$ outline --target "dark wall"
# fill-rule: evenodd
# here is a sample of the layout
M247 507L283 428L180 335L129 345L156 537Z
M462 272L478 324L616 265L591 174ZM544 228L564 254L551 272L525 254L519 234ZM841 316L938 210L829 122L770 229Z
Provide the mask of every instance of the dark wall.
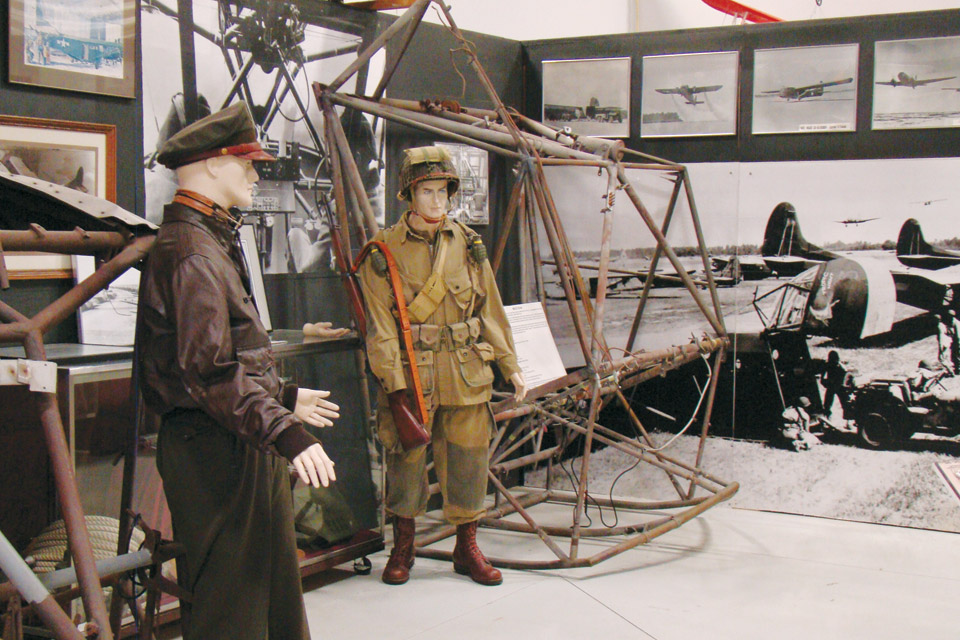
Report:
M524 42L526 99L524 106L526 115L539 119L542 99L542 61L547 60L617 57L631 57L631 131L627 146L658 156L685 163L699 162L821 160L883 158L947 157L955 155L960 141L960 128L872 131L871 126L872 113L874 42L960 34L960 10L938 11L839 19L751 25ZM859 43L857 131L848 133L751 135L754 50L758 49ZM738 133L734 136L640 139L640 121L642 57L650 55L706 52L739 51Z
M5 2L0 14L0 45L2 68L0 79L0 114L115 125L117 133L117 170L116 181L117 203L125 209L143 215L142 122L141 87L140 80L139 31L137 29L136 100L19 84L9 82L8 43L9 12ZM25 314L32 315L68 290L72 283L68 280L35 280L31 281L12 281L10 290L0 293L0 298ZM72 316L50 331L44 338L46 342L77 342L76 315Z
M415 100L454 99L464 106L491 109L495 104L481 85L477 75L462 53L457 53L451 58L449 51L461 46L446 28L424 22L418 29L393 78L388 90L388 97ZM522 50L519 42L472 32L465 32L466 38L475 45L481 63L504 105L517 108L522 102ZM430 144L441 139L429 134L390 122L387 128L385 207L388 225L394 223L404 211L404 205L396 197L398 189L397 173L403 149ZM490 225L473 227L482 237L491 254L495 243L502 231L502 220L512 187L511 162L490 154ZM519 265L516 234L514 232L499 273L514 274L519 272ZM498 279L502 296L507 304L519 302L519 283L517 278L506 278L501 275ZM396 49L388 51L388 60L395 60Z
M9 50L8 33L9 12L4 1L4 8L0 13L0 40L2 48L2 77L0 81L0 114L7 115L56 119L115 125L117 132L117 203L125 209L142 215L143 209L142 125L141 86L140 81L139 28L137 32L136 84L136 99L130 99L19 84L9 82L9 66L7 58Z

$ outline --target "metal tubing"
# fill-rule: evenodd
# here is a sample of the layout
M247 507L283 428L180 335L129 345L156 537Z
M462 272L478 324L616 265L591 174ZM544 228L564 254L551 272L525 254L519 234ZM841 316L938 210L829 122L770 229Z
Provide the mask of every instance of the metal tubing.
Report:
M648 276L644 285L625 348L629 351L633 349L634 344L650 292L653 287L654 277L662 251L662 247L659 243L655 249L648 271ZM681 186L682 176L677 176L661 229L662 236L666 237L676 206Z
M494 274L498 274L500 265L513 224L517 211L520 199L523 198L523 189L524 181L519 178L514 185L510 196L503 226L499 231L499 235L491 263Z
M493 466L501 461L531 439L536 436L539 430L537 427L527 428L527 433L522 436L515 441L506 449L497 455L497 457L490 461Z
M105 579L111 576L153 564L152 551L148 549L142 549L138 551L118 556L114 556L102 559L96 562L97 575ZM39 580L47 590L52 591L78 583L75 568L69 567L40 575Z
M418 28L430 3L426 1L413 17L412 23L405 32L394 62L385 69L382 75L381 79L372 95L375 100L380 99L404 55Z
M43 333L65 319L77 309L121 275L128 269L141 261L145 257L155 240L155 236L142 236L131 243L112 259L100 267L97 271L53 303L34 316L33 320Z
M87 231L78 228L72 231L48 231L44 229L30 230L0 230L0 240L5 251L40 251L71 254L92 255L101 252L121 249L129 243L129 237L117 232Z
M542 139L535 139L531 136L521 136L521 145L511 134L488 128L483 128L416 110L409 110L391 106L382 101L377 102L357 96L351 96L334 92L328 87L324 92L335 103L342 106L348 106L389 119L398 120L403 119L408 126L415 126L411 123L431 126L435 130L445 131L447 135L456 134L475 141L469 144L480 146L479 142L502 147L499 152L518 150L523 154L525 147L531 147L537 151L561 157L595 161L597 156Z
M37 393L37 399L46 445L54 475L60 505L68 536L69 546L75 564L87 619L92 619L99 625L102 639L109 640L113 637L109 625L109 618L99 580L76 481L72 467L55 393ZM33 360L46 360L40 331L33 331L23 343L27 357Z
M534 531L545 544L559 559L563 560L569 557L533 519L522 505L499 480L494 473L488 471L488 479L495 487L507 500L512 505L516 511L534 530Z
M570 558L576 559L579 551L580 523L587 491L587 484L590 460L596 420L599 409L600 383L599 377L595 377L592 396L589 410L587 426L584 433L585 436L578 490L578 498L573 516Z
M663 247L663 251L668 258L704 316L719 336L725 335L725 331L713 313L705 304L701 298L692 279L680 263L678 258L656 225L649 212L643 204L633 186L626 176L621 166L618 170L618 177L629 197L637 209L645 223L657 240L658 244Z
M700 503L707 499L706 496L697 498L676 500L650 501L644 500L634 500L623 498L610 498L602 496L591 496L591 501L601 506L622 508L634 511L657 511L689 507ZM562 490L550 490L548 501L576 504L577 494L573 492Z
M706 438L708 434L710 425L710 419L720 376L720 371L724 355L724 350L717 350L714 356L714 363L704 410L704 416L702 422L701 434L697 453L694 465L698 470L702 461ZM692 483L688 491L688 497L692 495L693 489Z
M325 117L328 123L329 129L334 135L341 162L341 172L346 176L354 196L363 214L368 233L372 236L379 232L379 225L366 193L361 177L341 124L330 104L326 101L323 106Z
M610 208L602 212L601 252L600 257L597 292L593 328L593 336L591 345L594 353L594 362L599 362L604 359L609 359L609 353L605 351L603 337L604 316L610 254L610 248L613 226L613 213Z
M620 403L622 408L626 411L632 423L646 443L652 449L656 448L649 434L623 394L620 388L616 388L615 394ZM681 498L683 497L684 493L679 483L673 475L664 470L668 478ZM656 451L650 451L660 459L660 454Z
M500 473L523 467L535 462L547 459L556 454L562 451L563 448L558 445L553 447L499 464L492 465L489 469L495 473Z
M624 541L619 544L596 555L591 558L592 564L595 564L633 548L680 526L715 505L732 497L739 490L739 483L733 482L699 504L684 512L672 518L667 522L649 531Z
M590 349L579 316L579 308L576 302L576 297L571 284L569 274L569 264L558 234L558 231L548 211L544 195L534 181L534 176L528 174L525 179L529 181L529 188L535 196L539 212L545 228L548 241L555 259L558 263L557 268L565 294L575 331L583 354L586 361L590 362L591 358Z
M522 213L523 218L526 222L527 230L530 240L534 266L533 272L538 296L537 300L540 301L546 300L543 279L540 248L539 241L539 235L533 210L534 205L530 194L525 191Z
M498 141L495 136L487 136L479 137L475 135L484 131L467 125L464 130L451 128L452 123L439 118L390 108L378 103L324 91L315 84L315 91L323 91L323 95L329 96L330 101L341 106L347 106L392 121L411 127L420 129L439 136L448 138L498 154L520 160L522 156L509 148L498 146L499 142L510 142L502 137ZM490 140L484 138L495 138Z
M591 439L596 439L597 441L612 447L630 456L659 467L668 469L667 465L653 458L646 452L629 446L623 442L594 432L590 430ZM571 430L583 435L588 435L588 429L570 420L551 414L562 424L566 426ZM670 472L687 480L696 481L697 477L696 472L691 473L681 470L671 469ZM670 459L670 463L680 467L684 466ZM698 482L697 484L707 490L712 491L710 487L704 486Z
M375 53L381 49L394 35L400 31L417 15L422 15L431 0L416 0L409 10L405 12L379 36L375 40L370 46L360 53L356 60L347 67L330 85L331 91L336 91L364 65L368 63Z
M543 167L538 164L534 173L534 178L539 185L548 214L556 228L557 235L560 240L567 261L570 266L569 273L579 293L587 321L592 324L595 320L593 307L590 301L589 290L585 285L573 254L569 240L566 234L551 192L548 187ZM585 360L596 367L598 362L593 361L589 353L584 353Z
M688 171L685 167L682 172L684 185L691 216L693 222L705 274L712 299L716 316L723 330L722 335L727 335L718 294L709 259L708 253L693 193Z
M353 212L356 227L364 238L363 244L366 244L366 227L362 213L357 209L351 207L346 195L342 169L340 161L339 144L332 129L332 120L336 118L335 112L327 102L322 102L325 131L328 147L328 156L330 165L337 219L340 224L340 231L347 234L347 242L340 242L344 248L344 260L349 263L340 265L341 274L344 278L349 277L352 259L350 255L348 212ZM337 229L331 229L331 233L336 233Z
M533 405L524 405L519 407L501 412L494 415L495 422L501 422L515 418L528 415L534 411Z

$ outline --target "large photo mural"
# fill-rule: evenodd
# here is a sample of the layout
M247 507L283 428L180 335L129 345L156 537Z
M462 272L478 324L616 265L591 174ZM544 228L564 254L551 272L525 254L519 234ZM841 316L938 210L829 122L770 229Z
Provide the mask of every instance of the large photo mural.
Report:
M960 283L960 241L949 213L960 194L954 175L960 168L960 158L942 159L693 164L688 168L732 347L726 360L705 461L718 476L736 479L742 486L730 505L960 532L960 510L946 478L960 460L960 355L954 290ZM626 346L656 242L637 213L617 203L612 250L615 260L606 302L606 333L611 350ZM697 362L635 391L631 399L638 416L675 455L692 454L698 439L688 429L709 370ZM594 171L552 167L547 174L584 278L594 277L599 247L598 204L607 182ZM675 270L662 260L634 349L650 350L691 339L708 329L686 291L675 285ZM669 498L673 488L654 472L620 476L631 460L612 448L591 457L596 493ZM562 292L551 286L551 265L544 266L548 318L566 367L582 365ZM705 277L700 257L686 257L697 243L689 217L678 213L667 237L694 279ZM661 224L673 189L668 175L638 175L644 202Z

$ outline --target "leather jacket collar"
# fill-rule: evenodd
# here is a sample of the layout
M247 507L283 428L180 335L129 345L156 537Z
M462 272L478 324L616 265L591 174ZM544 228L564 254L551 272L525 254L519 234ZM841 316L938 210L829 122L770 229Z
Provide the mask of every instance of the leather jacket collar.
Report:
M168 203L164 209L163 224L175 222L183 222L191 224L204 230L212 236L228 251L234 243L237 233L233 226L218 218L204 213L197 209L182 202Z

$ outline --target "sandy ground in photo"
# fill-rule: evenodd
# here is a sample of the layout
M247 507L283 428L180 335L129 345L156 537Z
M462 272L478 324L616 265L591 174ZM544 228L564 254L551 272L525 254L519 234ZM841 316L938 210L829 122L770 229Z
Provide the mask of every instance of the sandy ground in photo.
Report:
M953 455L926 450L908 451L870 451L851 446L824 444L801 452L775 448L761 443L712 438L707 442L702 468L713 476L727 482L737 481L741 488L724 506L775 511L867 522L960 532L960 504L936 473L933 463L956 461ZM613 448L604 448L591 455L588 491L597 496L613 495L649 499L676 499L676 492L663 471L645 462L623 474L637 460ZM682 435L663 453L688 464L695 459L698 437ZM542 486L547 476L543 468L526 475L525 485ZM564 470L554 469L555 488L571 489L572 485ZM564 464L568 473L579 472L581 457ZM658 446L670 439L672 434L657 433L653 436ZM599 527L598 507L591 505L588 512ZM613 512L605 507L603 517L608 524L613 521ZM960 454L960 443L950 443L956 454Z

